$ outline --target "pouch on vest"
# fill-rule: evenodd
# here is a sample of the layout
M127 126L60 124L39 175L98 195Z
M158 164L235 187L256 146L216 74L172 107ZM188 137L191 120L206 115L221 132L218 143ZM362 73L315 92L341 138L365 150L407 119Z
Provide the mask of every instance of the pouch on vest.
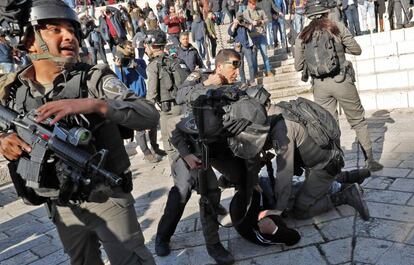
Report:
M334 76L339 73L340 67L339 59L336 51L333 37L328 31L324 30L319 30L314 32L311 41L305 44L305 53L304 51L305 59L305 63L307 66L307 70L312 77L317 78L321 78L325 77Z
M306 128L309 135L314 141L318 145L323 149L332 149L336 147L338 148L341 132L338 123L331 113L316 103L300 97L296 100L292 100L288 102L282 101L276 105L283 109L283 118L302 124Z

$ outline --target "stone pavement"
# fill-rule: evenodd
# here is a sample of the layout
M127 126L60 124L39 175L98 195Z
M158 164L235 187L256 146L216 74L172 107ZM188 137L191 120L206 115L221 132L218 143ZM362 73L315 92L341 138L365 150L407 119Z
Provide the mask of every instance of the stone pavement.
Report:
M414 109L371 112L367 113L371 135L376 155L385 166L384 170L378 172L364 183L366 199L369 205L372 218L367 222L362 221L350 207L340 207L327 213L305 221L288 220L289 224L300 231L302 239L296 246L290 247L275 246L271 247L259 247L241 239L233 229L220 228L221 239L234 255L238 264L354 264L382 264L387 265L414 264L414 165L414 127L412 120ZM69 264L68 257L64 254L55 228L48 218L43 207L32 207L24 205L16 196L12 186L7 185L0 188L0 264L36 265ZM163 211L171 181L166 159L157 165L145 163L140 154L133 157L134 189L133 194L136 199L135 207L149 248L154 252L154 239L159 218ZM167 257L162 258L156 257L157 264L201 265L214 263L205 250L198 214L198 197L194 192L172 241L173 252ZM346 168L352 168L363 165L362 154L358 155L355 135L342 116L341 125L343 131L342 142L346 155ZM234 190L226 190L223 195L223 203L228 205Z

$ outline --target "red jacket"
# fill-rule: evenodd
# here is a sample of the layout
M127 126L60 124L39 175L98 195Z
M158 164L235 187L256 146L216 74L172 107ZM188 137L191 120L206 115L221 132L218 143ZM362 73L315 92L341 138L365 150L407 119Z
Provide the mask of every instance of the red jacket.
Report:
M167 16L164 17L164 24L168 26L168 31L167 29L168 34L177 34L181 32L181 26L180 24L185 22L185 18L181 17L171 17L167 15Z

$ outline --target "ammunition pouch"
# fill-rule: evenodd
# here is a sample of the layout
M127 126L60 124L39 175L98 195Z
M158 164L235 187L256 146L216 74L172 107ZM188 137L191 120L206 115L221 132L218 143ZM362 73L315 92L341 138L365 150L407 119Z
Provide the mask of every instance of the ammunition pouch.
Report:
M34 190L34 189L26 187L25 182L25 181L17 172L17 161L13 161L8 164L8 167L13 184L16 190L18 196L22 198L25 204L32 205L40 205L46 202L47 198L39 196Z

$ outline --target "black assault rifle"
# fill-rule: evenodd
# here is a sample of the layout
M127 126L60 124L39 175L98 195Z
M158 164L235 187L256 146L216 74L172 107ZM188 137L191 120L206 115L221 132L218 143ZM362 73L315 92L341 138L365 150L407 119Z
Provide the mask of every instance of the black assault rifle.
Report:
M47 162L52 158L57 158L60 167L56 166L56 171L64 175L64 183L60 183L60 189L66 188L70 190L60 190L59 199L63 199L62 203L67 203L71 198L72 194L77 194L81 200L86 200L88 195L86 192L91 190L91 185L101 181L110 186L119 186L122 182L122 178L104 169L103 168L108 151L104 149L92 154L77 145L87 145L92 134L84 128L80 127L67 130L59 125L55 125L52 131L42 124L35 121L36 113L33 111L25 115L20 115L12 109L0 105L0 131L13 131L24 141L30 145L32 150L29 154L22 155L18 161L16 172L25 180L26 187L33 188L43 188L46 180L42 170Z

